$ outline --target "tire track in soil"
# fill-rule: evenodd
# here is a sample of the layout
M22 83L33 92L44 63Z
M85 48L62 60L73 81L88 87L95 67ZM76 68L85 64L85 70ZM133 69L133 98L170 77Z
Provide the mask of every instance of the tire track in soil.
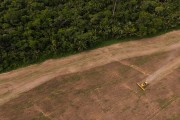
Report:
M162 106L162 109L161 107L153 112L153 113L146 117L146 120L153 120L159 113L172 104L180 98L176 97L173 97L172 99L167 102L167 103Z
M152 84L157 81L162 79L172 72L174 71L172 70L178 69L176 68L180 67L180 57L178 57L176 58L171 61L170 61L165 65L159 69L151 75L148 77L147 77L145 81L146 81L151 84Z

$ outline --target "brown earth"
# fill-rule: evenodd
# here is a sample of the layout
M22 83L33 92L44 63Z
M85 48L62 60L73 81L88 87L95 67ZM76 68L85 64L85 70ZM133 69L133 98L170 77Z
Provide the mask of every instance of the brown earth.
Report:
M121 63L129 65L138 66L139 68L144 70L145 73L146 71L148 75L152 74L153 73L157 70L162 68L163 67L167 65L167 63L170 63L176 59L178 59L180 55L180 48L178 48L171 51L165 52L159 52L149 55L137 57L135 57L128 59L122 60ZM160 57L161 59L158 58ZM153 62L148 62L151 61Z
M22 93L32 89L52 79L61 75L63 75L71 73L79 72L91 69L95 67L101 66L112 62L134 57L146 55L155 53L164 52L180 49L180 30L176 30L178 31L173 31L157 37L139 40L140 41L135 41L127 42L116 44L98 49L85 52L75 55L60 59L48 60L40 64L31 65L31 66L19 69L9 72L2 74L0 74L0 105L1 105L14 98L19 96Z
M0 120L70 120L179 120L180 118L180 85L179 87L180 79L180 67L175 69L165 77L155 83L157 84L149 85L145 92L137 87L136 82L140 82L145 79L156 71L163 66L167 65L169 56L173 54L177 50L172 50L167 52L162 52L158 54L157 53L150 55L117 61L113 62L81 72L78 72L65 75L59 76L50 81L43 84L29 91L22 94L18 97L6 103L0 107ZM173 58L177 58L178 54L176 54ZM148 74L150 75L144 74L145 69ZM161 63L157 61L162 61Z
M165 53L157 53L152 55L140 57L135 57L130 59L122 60L121 62L122 64L130 66L130 67L139 71L147 76L149 76L143 81L146 81L151 84L155 84L157 80L161 80L162 79L172 72L173 72L173 70L179 67L180 67L180 50L179 48ZM150 59L153 62L148 64L147 64ZM163 59L159 59L157 56L161 57Z

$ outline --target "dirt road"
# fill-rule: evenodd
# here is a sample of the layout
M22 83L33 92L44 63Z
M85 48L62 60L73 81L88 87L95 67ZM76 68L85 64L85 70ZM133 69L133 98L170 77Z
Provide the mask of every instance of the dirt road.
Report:
M58 76L70 73L83 71L92 68L106 64L117 60L122 60L128 58L156 53L156 52L160 52L169 51L175 49L180 49L180 30L176 31L173 31L163 35L156 37L147 39L143 39L139 41L133 41L116 44L109 46L90 51L85 52L75 55L60 59L50 60L48 60L40 64L32 65L31 66L19 69L9 72L1 74L0 75L0 105L1 105L13 98L17 97L19 94L29 90L38 86Z

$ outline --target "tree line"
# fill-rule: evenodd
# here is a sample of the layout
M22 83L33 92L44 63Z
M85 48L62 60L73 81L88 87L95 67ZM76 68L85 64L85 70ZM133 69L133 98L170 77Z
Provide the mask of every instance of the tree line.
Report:
M16 68L19 66L36 62L41 59L45 59L49 56L63 55L67 53L73 53L85 50L94 47L98 43L113 38L119 39L117 38L135 37L139 36L141 37L156 34L159 32L175 28L180 25L180 0L3 0L0 4L0 72Z

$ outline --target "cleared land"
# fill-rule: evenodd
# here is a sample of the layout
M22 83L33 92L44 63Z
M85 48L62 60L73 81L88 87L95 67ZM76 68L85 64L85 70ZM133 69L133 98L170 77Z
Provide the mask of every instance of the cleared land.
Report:
M180 88L179 84L180 80L180 69L179 65L180 47L180 31L175 31L156 37L144 40L117 44L82 53L61 59L53 60L49 60L41 64L31 66L6 73L0 75L0 101L1 105L0 110L0 119L5 120L37 120L52 120L131 120L179 120L180 116L180 103L179 94ZM143 92L136 86L136 82L140 82L144 80L155 73L163 67L166 69L159 80L154 79L145 92Z
M5 120L75 120L179 120L180 116L180 95L180 88L179 84L180 80L180 69L176 69L164 78L158 81L154 85L150 85L146 90L146 92L141 91L136 85L136 82L140 82L148 76L141 72L129 66L121 64L121 62L125 62L131 64L131 66L133 62L144 62L144 64L138 65L134 64L134 65L143 70L145 66L147 71L152 66L148 66L149 64L154 65L153 69L157 69L164 63L156 63L153 61L157 59L163 61L170 54L175 51L171 51L165 53L133 58L134 59L125 59L127 60L113 62L99 67L96 67L86 71L60 76L34 89L22 94L21 96L6 103L0 107L0 119ZM152 58L145 62L140 60L146 59L146 57ZM151 71L148 72L151 74Z

